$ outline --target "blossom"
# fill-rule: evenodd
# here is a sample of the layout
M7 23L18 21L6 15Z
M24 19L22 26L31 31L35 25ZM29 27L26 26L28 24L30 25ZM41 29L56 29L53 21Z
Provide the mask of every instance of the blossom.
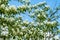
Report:
M56 40L60 39L59 38L59 35L55 35L54 38Z
M49 8L49 5L45 5L46 8Z
M3 36L8 36L8 33L10 32L6 31L2 31L1 34Z
M25 0L27 3L31 1L29 0Z
M1 4L0 9L4 9L5 7L5 5L3 4Z
M5 12L9 12L9 8L7 7L5 7Z
M17 12L17 8L16 7L12 5L13 6L9 6L9 10L14 13Z
M43 23L40 23L40 25L43 25Z
M23 29L27 28L25 27L25 26L21 28Z
M23 23L28 24L30 23L26 20L24 21L23 22Z
M48 21L47 23L46 21L46 25L51 27L55 27L57 24L57 22L55 21L51 21L53 22Z
M15 20L15 19L11 17L7 20L11 22Z
M32 34L32 31L29 30L29 34Z
M46 32L46 37L52 36L54 35L50 32Z
M12 5L13 6L9 6L9 9L13 9L11 8L16 9L16 7Z
M29 15L32 17L34 17L35 13L33 13Z
M37 9L33 12L38 13L39 13L39 9Z
M43 31L41 30L40 31L40 32L43 36Z
M20 35L23 35L23 32L20 32Z
M40 14L38 14L37 17L40 17Z
M18 10L21 12L27 11L26 10L26 5L21 5L23 6L18 6Z
M46 4L44 10L47 11L48 11L50 7L47 5Z
M38 6L42 6L40 5L46 4L46 1L42 2L40 2L36 5Z
M1 31L8 31L8 27L6 25L5 27L1 27Z

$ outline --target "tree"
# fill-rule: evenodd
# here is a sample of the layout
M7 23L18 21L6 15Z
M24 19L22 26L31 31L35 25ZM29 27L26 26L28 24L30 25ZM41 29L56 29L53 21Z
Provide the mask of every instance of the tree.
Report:
M17 0L23 4L24 5L16 7L12 5L11 6L9 5L8 4L10 0L0 0L0 37L3 38L4 38L4 40L8 39L7 40L13 39L12 40L14 39L19 40L46 40L46 39L50 40L50 38L54 38L52 40L55 38L53 37L59 33L59 30L57 26L59 26L59 22L56 20L59 18L58 10L60 10L60 9L58 6L54 12L48 5L47 5L45 1L43 2L38 3L34 5L31 5L29 0ZM26 15L30 15L28 16L32 18L34 22L30 22L26 20L22 20L21 14L25 14L25 12L29 12L30 13ZM58 15L54 15L57 13L58 14ZM17 18L16 16L17 14Z

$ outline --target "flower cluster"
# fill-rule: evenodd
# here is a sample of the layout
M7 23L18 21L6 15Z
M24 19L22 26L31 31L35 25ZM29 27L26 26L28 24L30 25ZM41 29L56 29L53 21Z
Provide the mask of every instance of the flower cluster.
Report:
M46 26L51 27L56 27L57 26L57 22L55 21L51 21L53 22L46 22Z
M17 13L17 8L14 6L9 6L9 9L11 13Z
M45 12L41 12L41 13L37 15L37 19L38 18L41 20L45 20L47 17Z
M9 33L7 25L6 27L1 27L1 36L8 36Z

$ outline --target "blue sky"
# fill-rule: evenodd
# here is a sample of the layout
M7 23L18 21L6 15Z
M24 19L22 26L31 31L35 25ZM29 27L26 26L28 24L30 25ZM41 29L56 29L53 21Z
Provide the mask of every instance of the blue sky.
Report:
M40 2L46 1L47 5L48 5L53 9L60 4L60 0L30 0L30 1L32 5ZM9 2L9 5L13 5L17 6L22 5L21 3L15 0L13 0ZM25 14L23 18L24 20L27 19L30 21L31 21L33 20L26 15Z
M56 7L59 3L60 5L60 0L30 0L31 4L35 4L41 2L46 1L47 4L51 6L49 7L54 7L56 3ZM8 3L11 5L16 5L17 6L22 4L18 2L19 1L13 0Z
M41 2L46 1L47 5L48 5L52 8L55 8L58 4L59 6L60 2L59 0L30 0L31 4L35 4ZM22 4L15 0L13 0L9 2L9 5L13 5L17 6L22 5ZM26 18L31 19L29 17L25 15L26 16L22 19L28 19ZM30 19L30 21L31 21L31 20Z

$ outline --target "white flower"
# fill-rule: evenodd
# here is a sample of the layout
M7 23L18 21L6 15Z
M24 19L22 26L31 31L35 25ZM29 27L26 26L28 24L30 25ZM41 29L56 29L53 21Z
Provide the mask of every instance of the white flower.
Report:
M9 10L8 6L7 8L6 6L5 11L7 11L8 13Z
M5 30L5 28L2 28L2 30Z
M4 17L3 13L2 15L1 15L3 19Z
M46 2L45 0L44 2L40 2L40 4L45 4Z
M29 34L33 34L32 33L29 29Z
M3 3L0 7L1 8L3 8L4 10L5 6Z
M44 12L42 11L44 10L40 9L41 12Z
M25 0L27 3L31 1L29 0Z
M12 28L12 30L13 34L16 34L15 30Z
M21 5L23 6L18 6L18 8L26 8L26 5Z
M8 29L8 26L5 26L5 29Z
M49 5L45 5L46 8L49 8Z
M40 30L41 34L43 34L43 32L44 31Z
M52 21L54 22L50 22L53 24L58 23L56 21Z
M41 5L46 3L46 1L42 2L40 2L36 5L40 6L41 6Z
M51 27L52 25L52 24L49 20L47 23L46 21L46 26Z
M34 25L40 25L40 23L38 22Z
M46 35L47 36L49 37L51 33L47 32Z
M47 23L46 21L46 25L51 27L55 27L57 24L57 22L55 21L51 21L53 22L48 21Z
M20 6L23 8L24 8L27 6L25 5Z
M27 28L25 27L25 26L21 28L23 29Z
M42 14L46 19L46 15L45 12L42 12Z
M22 13L26 8L26 5L21 5L23 6L18 6L18 11L19 9Z
M45 17L46 19L46 15L42 15Z
M17 33L19 33L19 31L20 33L19 28L15 28L17 29Z
M44 10L49 11L47 10L51 8L50 7L46 5L45 6Z
M36 3L34 6L34 7L38 7Z
M7 36L9 32L7 31L3 31L2 30L1 35L6 36Z
M14 29L12 28L13 33L14 31Z
M43 25L43 23L40 24Z
M31 1L29 0L23 0L23 2L27 2L27 3Z
M55 26L53 25L58 25L56 24L57 22L56 21L52 21L51 24L51 25Z
M12 5L13 6L9 6L9 9L14 8L15 10L16 7Z
M30 13L30 16L34 16L35 14L36 13L32 13L31 15Z
M48 36L52 37L54 35L50 32L46 32L46 37L50 37Z
M59 35L57 35L53 37L55 38L53 39L57 39L55 40L59 39Z
M11 21L11 22L15 20L15 19L11 17L10 16L9 21Z
M8 31L8 26L5 26L5 30Z
M30 23L26 20L24 21L23 22L23 23L28 24Z
M38 13L39 9L37 9L36 8L35 13Z
M51 24L51 22L47 22L47 24Z
M46 20L42 22L44 22L46 25L47 21L48 20Z
M35 22L31 22L32 26L34 23Z
M1 27L2 31L8 31L8 27L7 26L5 27Z
M29 40L32 40L32 38L29 38Z
M17 8L16 7L12 5L13 6L9 6L9 9L15 11L17 11Z
M37 17L40 17L42 15L38 14Z
M20 32L21 35L23 35L23 32Z

